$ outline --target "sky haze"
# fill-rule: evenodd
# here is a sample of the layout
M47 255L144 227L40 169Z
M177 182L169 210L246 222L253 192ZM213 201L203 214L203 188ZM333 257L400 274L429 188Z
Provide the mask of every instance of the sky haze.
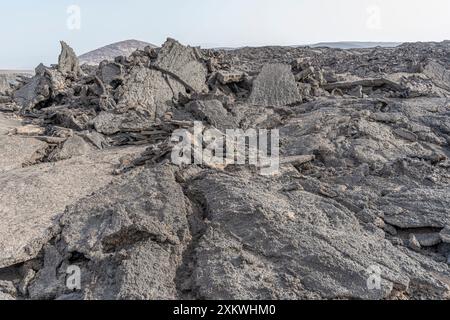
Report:
M94 1L82 0L21 0L13 2L3 1L0 12L0 35L3 44L0 53L0 69L33 69L40 61L48 65L56 62L59 49L59 40L65 40L80 54L114 42L129 39L135 39L161 45L168 36L174 38L185 44L207 47L227 47L277 45L298 45L322 42L347 41L407 42L414 41L441 41L450 38L450 1L446 0L289 0L167 0L163 1L141 0L98 0Z

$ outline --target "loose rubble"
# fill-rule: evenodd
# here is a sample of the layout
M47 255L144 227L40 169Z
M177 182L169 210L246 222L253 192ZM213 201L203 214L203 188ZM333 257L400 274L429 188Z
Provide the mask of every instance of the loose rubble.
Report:
M159 48L148 47L94 66L81 65L73 50L63 41L57 66L38 65L32 78L24 78L0 93L0 299L447 299L450 292L450 42L404 44L394 48L350 49L271 47L224 50L207 50L186 46L170 38ZM227 129L280 129L280 172L263 177L253 165L214 165L210 163L177 166L170 161L174 145L172 134L179 129L191 130L195 122L202 122L205 129L215 128L225 137ZM70 291L65 284L68 266L78 266L83 274L81 291ZM380 270L380 287L373 290L366 285L373 269Z

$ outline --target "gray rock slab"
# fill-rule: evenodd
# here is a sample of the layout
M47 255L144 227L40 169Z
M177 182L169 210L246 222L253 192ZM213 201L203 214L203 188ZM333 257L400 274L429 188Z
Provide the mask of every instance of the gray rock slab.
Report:
M29 167L12 170L0 173L0 268L26 261L36 256L43 246L54 234L53 229L57 224L55 219L64 212L66 206L74 203L79 199L101 188L113 180L112 171L119 162L119 158L125 155L140 152L143 148L124 148L111 151L98 152L89 155L55 163L45 163Z
M25 165L28 165L33 163L45 154L45 151L47 147L47 143L38 140L33 138L14 136L0 136L0 172L8 171L14 169L20 168Z
M186 46L184 46L175 40L169 38L163 45L158 54L158 56L154 65L161 69L169 72L178 78L197 92L201 92L207 90L206 82L207 68L201 60L200 53L198 49Z
M336 202L299 190L284 194L276 191L279 187L272 181L253 179L250 184L246 177L239 178L220 174L211 174L195 182L190 192L203 201L204 213L210 222L196 250L197 263L193 275L193 282L199 296L210 299L220 298L237 299L258 299L345 298L378 299L388 298L393 292L393 288L401 288L411 294L423 294L430 298L449 294L446 282L450 279L447 267L424 257L411 256L384 239L380 233L372 232L363 228L353 213ZM369 290L367 283L371 270L380 270L381 282L380 290ZM415 292L421 286L424 292ZM440 276L432 276L436 271Z
M80 67L78 58L74 51L68 44L63 41L60 42L61 46L61 52L58 59L58 70L62 73L64 74L71 73L77 76L81 74L82 72Z
M177 81L169 77L165 77L163 73L159 71L138 66L133 68L125 78L124 83L119 90L119 100L117 108L119 112L130 110L136 110L146 112L150 120L155 120L156 117L160 117L173 105L174 99L178 99L179 93L186 93L185 87Z
M254 79L253 88L249 100L250 104L261 106L272 106L276 107L289 105L301 101L301 99L294 76L289 65L279 64L266 64L263 68L259 75Z
M176 299L177 289L174 280L177 276L177 271L182 262L184 250L191 239L188 221L189 207L180 185L176 183L173 170L168 166L151 168L142 168L121 177L116 181L73 205L61 218L62 230L62 256L69 256L75 252L84 255L90 262L80 264L84 278L82 293L85 299ZM64 273L66 260L59 269L59 262L55 261L50 269L58 270L57 275L51 275L54 280ZM53 250L46 254L46 261L51 260ZM48 282L44 273L37 281Z
M450 223L450 188L435 189L427 188L421 189L409 190L396 193L392 193L384 197L379 200L379 205L381 209L385 214L385 220L390 224L402 228L415 228L428 227L443 228Z
M194 115L197 120L206 122L218 129L223 131L227 129L233 129L237 128L237 124L235 120L231 114L225 109L220 101L216 100L208 100L206 101L194 101L186 105L186 110L190 112Z

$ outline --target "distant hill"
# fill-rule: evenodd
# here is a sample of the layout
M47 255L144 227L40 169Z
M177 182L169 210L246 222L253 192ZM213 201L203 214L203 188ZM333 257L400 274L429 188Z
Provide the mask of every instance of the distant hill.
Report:
M368 42L348 41L343 42L322 42L314 44L298 45L292 45L289 47L296 47L294 48L303 47L318 48L323 47L341 49L354 49L373 48L377 47L390 48L396 47L402 44L401 42ZM234 50L239 49L244 47L216 47L215 50Z
M400 45L402 43L394 42L323 42L319 43L310 45L309 46L314 48L321 47L335 48L342 49L350 49L365 48L386 47L395 47Z
M79 56L80 62L82 64L96 65L105 60L111 60L118 56L128 56L132 54L135 50L144 48L147 46L158 47L153 44L141 41L135 40L127 40L115 43L100 48L89 52Z

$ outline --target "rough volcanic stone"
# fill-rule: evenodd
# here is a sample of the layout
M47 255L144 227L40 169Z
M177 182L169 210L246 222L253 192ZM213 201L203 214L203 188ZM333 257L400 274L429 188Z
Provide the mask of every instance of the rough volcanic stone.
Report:
M106 112L101 112L93 121L94 126L97 132L102 133L107 135L111 135L123 131L139 131L144 130L150 128L153 123L148 117L140 115L136 113L132 112L121 114L117 114Z
M104 84L109 85L111 85L114 81L123 79L124 73L122 65L121 65L117 63L106 63L100 66L100 68L101 78Z
M203 62L198 49L184 46L175 40L169 38L163 45L158 54L158 57L153 65L172 74L196 91L201 92L207 90L206 81L207 69Z
M299 102L301 99L294 76L289 65L279 64L266 64L260 73L254 81L252 91L249 100L250 104L262 106L284 106Z
M381 210L385 212L385 220L392 225L402 228L415 228L428 227L443 228L447 225L450 225L450 218L449 214L450 202L450 187L439 189L426 188L420 189L414 189L390 194L380 199L379 203Z
M163 116L166 111L174 104L174 100L178 99L179 93L186 93L184 86L174 79L165 76L162 72L138 66L133 68L125 78L124 83L120 89L120 95L117 110L120 112L132 109L148 113L148 118L153 121L158 117Z
M236 121L234 119L227 111L223 106L221 102L217 100L209 100L205 101L194 101L186 105L186 110L190 112L194 115L196 119L201 121L205 121L220 130L233 129L237 127Z
M61 46L61 52L58 59L58 70L63 74L73 73L75 76L79 76L82 72L80 67L78 58L74 51L68 44L63 41L60 42Z
M393 292L393 288L403 287L405 291L413 295L419 286L426 290L421 293L430 298L448 294L448 288L441 277L448 279L450 275L445 266L422 256L409 255L383 238L382 234L370 231L362 227L354 213L334 201L300 190L294 190L287 193L279 192L280 188L274 181L255 177L250 184L247 176L238 177L212 173L194 181L189 193L201 201L205 216L210 221L195 251L196 263L192 277L193 285L199 297L210 299L295 299L320 297L331 299L346 298L379 299L388 298ZM369 270L375 267L381 270L381 290L368 290ZM440 276L430 276L430 270L435 270Z
M80 264L84 280L82 296L89 299L176 299L177 289L174 280L177 276L177 271L182 262L183 252L191 239L188 221L190 209L180 185L176 183L173 171L169 166L150 168L144 168L125 175L112 184L77 203L68 210L61 219L62 227L62 255L69 256L74 253L85 256L88 260ZM65 266L67 261L63 262L63 267L58 269L60 262L54 260L51 270L57 270L56 278L65 272ZM53 255L50 251L46 256L46 262Z
M0 268L12 265L32 259L38 254L44 244L54 236L55 228L58 224L56 218L64 212L66 206L74 203L79 199L101 188L112 181L113 177L112 172L122 156L138 152L143 148L124 148L120 150L98 152L88 155L54 163L45 163L29 167L12 170L0 173L0 214L1 218L0 231Z

